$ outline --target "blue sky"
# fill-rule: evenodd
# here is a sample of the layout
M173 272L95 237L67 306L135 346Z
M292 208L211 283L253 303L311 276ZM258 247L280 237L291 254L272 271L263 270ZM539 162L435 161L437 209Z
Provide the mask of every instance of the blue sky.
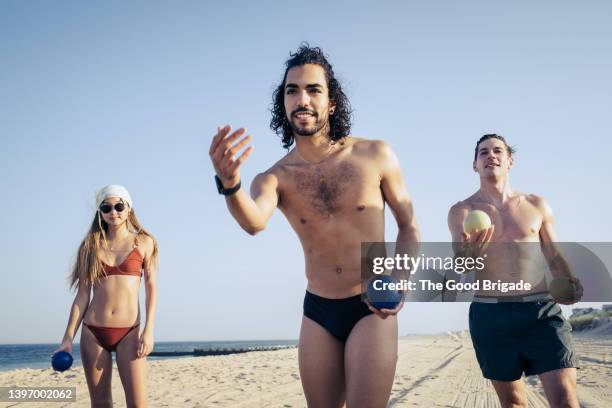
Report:
M159 298L156 340L195 340L297 338L305 281L300 243L280 213L275 214L265 232L253 238L244 233L228 215L223 199L216 194L207 152L211 136L220 123L248 127L255 149L242 171L245 184L284 154L280 141L269 129L271 92L281 78L287 54L305 40L324 49L345 87L355 111L354 135L387 141L399 156L424 241L448 241L446 217L449 206L478 189L478 179L470 168L475 140L484 133L499 132L518 148L510 182L518 190L544 195L554 211L561 241L610 241L610 171L612 92L611 3L603 1L580 3L567 1L517 2L348 2L344 3L232 2L34 2L4 1L0 3L0 162L2 199L0 249L3 282L0 300L0 342L60 341L73 297L65 281L78 245L94 215L94 192L104 184L119 183L129 188L142 224L157 236L160 247ZM400 332L437 332L467 328L467 305L407 304L400 316ZM397 233L389 213L387 239L392 241Z

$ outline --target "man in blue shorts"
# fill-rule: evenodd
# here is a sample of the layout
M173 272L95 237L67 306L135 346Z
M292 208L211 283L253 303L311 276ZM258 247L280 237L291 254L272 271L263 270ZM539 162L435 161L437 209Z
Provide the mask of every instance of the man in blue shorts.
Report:
M513 164L513 150L501 135L489 134L480 138L476 145L473 168L480 178L480 189L470 197L452 206L449 213L448 222L456 255L474 257L486 255L486 268L474 274L477 281L518 283L522 281L530 283L531 287L518 293L484 289L484 284L477 291L470 309L470 331L476 355L484 377L490 379L503 407L527 407L522 375L539 375L548 401L554 407L579 407L576 391L576 372L579 362L573 346L570 325L563 317L559 306L547 291L543 269L535 269L534 252L546 259L553 277L567 280L570 291L561 302L565 304L575 303L582 297L582 287L555 245L556 237L551 210L542 197L513 190L509 182L509 172ZM492 224L490 228L470 234L463 228L466 217L471 210L480 210L488 213Z

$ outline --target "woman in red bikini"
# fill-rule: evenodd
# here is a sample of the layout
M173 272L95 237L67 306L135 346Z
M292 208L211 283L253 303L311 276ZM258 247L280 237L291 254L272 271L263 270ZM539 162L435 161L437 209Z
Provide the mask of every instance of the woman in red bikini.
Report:
M103 188L96 195L97 211L90 229L79 248L77 257L71 276L71 287L76 288L77 293L72 306L67 327L61 345L55 352L62 350L72 352L73 339L82 319L83 325L80 343L81 357L93 407L112 407L111 383L112 365L111 352L115 352L119 374L125 391L127 407L147 406L146 385L146 357L153 349L153 329L156 301L157 244L153 236L141 227L134 212L130 195L123 186L111 185ZM140 323L139 297L141 276L144 276L146 299L146 321L143 327ZM93 298L90 303L90 294L93 288Z

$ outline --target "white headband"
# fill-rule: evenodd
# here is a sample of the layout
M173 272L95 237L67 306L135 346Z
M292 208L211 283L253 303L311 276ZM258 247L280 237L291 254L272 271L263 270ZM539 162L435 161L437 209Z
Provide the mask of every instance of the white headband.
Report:
M98 208L104 200L110 197L115 197L123 199L132 209L132 200L130 195L127 189L120 185L108 185L99 190L96 194L96 208Z

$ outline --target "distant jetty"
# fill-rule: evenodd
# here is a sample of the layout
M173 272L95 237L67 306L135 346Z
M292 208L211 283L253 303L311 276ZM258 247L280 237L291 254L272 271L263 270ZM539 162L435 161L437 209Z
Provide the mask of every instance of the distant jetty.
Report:
M207 356L217 356L243 353L259 351L271 351L296 348L298 346L292 345L287 345L285 346L271 346L267 347L263 346L239 348L219 348L201 349L197 348L192 351L177 351L159 352L153 351L148 356L163 357L198 356L196 357Z

